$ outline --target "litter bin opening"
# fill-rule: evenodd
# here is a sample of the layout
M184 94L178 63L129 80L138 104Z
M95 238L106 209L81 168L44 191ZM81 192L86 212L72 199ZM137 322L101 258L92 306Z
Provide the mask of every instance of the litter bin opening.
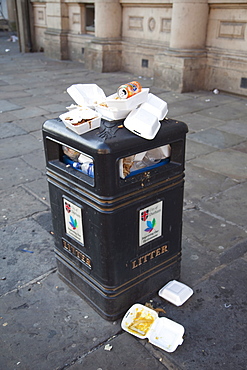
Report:
M53 167L57 170L58 168L67 175L78 178L83 181L92 186L94 186L94 159L85 153L81 152L76 149L50 138L46 138L47 150L47 155L49 166Z
M165 164L169 163L170 159L171 151L171 145L165 145L157 148L152 149L142 152L126 157L120 159L119 163L119 167L120 177L123 179L136 175L143 172L148 171L161 166Z

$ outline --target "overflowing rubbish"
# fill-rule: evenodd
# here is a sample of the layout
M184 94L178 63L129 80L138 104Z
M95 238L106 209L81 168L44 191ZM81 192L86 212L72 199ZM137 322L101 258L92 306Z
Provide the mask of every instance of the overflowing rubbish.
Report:
M155 137L159 130L161 125L160 121L164 119L168 112L167 103L153 94L149 93L149 88L143 88L140 83L136 81L131 82L118 87L117 92L107 97L102 89L97 84L75 84L70 86L67 91L76 104L72 104L67 108L68 112L60 115L59 117L64 123L66 127L81 135L89 131L100 127L101 118L109 120L115 120L124 119L123 125L129 130L135 134L146 139L151 140Z

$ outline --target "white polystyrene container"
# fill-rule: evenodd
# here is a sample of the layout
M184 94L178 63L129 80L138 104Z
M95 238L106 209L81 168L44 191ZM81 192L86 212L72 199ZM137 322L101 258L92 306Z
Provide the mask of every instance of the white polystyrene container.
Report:
M66 127L80 135L84 133L92 130L99 127L101 121L101 117L99 113L89 108L84 108L80 107L82 108L77 108L62 114L59 117L63 122L66 126ZM78 124L82 119L87 120L87 121L83 123Z
M159 130L161 125L158 119L158 117L142 108L142 105L141 107L134 110L127 116L124 122L124 126L129 130L135 134L149 140L152 140L156 135Z
M77 104L81 106L85 106L94 107L95 105L100 103L106 100L106 97L104 91L96 84L75 84L70 86L67 90L68 93L71 97Z
M167 103L163 100L151 93L149 93L148 96L147 101L143 103L141 107L147 111L153 114L158 117L159 121L163 120L166 116L168 112Z
M173 281L168 282L164 287L160 289L158 295L177 306L180 306L190 298L193 293L193 291L191 288L184 284L175 280L171 280Z
M111 107L107 107L99 105L95 106L96 111L100 113L102 116L102 117L107 119L114 120L123 119L127 117L127 116L130 112L130 110L120 110L116 108Z
M141 339L147 338L150 343L168 352L174 352L178 346L183 343L184 328L182 325L175 322L167 318L163 317L158 317L157 312L143 305L139 304L134 304L126 313L122 320L121 325L122 329L137 337Z
M142 90L138 93L126 99L120 99L116 93L107 97L105 103L106 101L107 106L110 107L116 108L120 110L130 110L134 109L138 106L146 101L147 101L149 90L149 88L142 88Z

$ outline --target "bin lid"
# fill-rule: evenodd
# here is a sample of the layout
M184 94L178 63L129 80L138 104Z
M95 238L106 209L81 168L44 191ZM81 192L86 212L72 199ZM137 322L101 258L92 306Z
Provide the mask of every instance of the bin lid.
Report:
M193 293L193 291L191 288L184 284L175 280L171 280L173 281L168 282L165 286L160 289L158 295L177 306L181 306L184 302L188 300Z

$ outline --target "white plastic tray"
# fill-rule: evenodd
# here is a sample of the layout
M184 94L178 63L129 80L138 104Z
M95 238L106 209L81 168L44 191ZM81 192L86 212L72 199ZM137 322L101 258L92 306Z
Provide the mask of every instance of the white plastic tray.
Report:
M193 291L191 288L184 284L175 280L172 280L159 290L159 296L172 303L177 306L180 306L186 301L190 298L193 293Z
M63 122L66 126L66 127L80 135L84 133L92 130L99 127L100 126L101 118L100 114L93 110L89 108L77 108L62 114L59 117ZM77 125L74 125L84 119L85 119L89 120L85 122Z
M157 312L143 305L139 304L135 304L129 309L122 320L121 325L122 329L137 337L141 339L148 339L150 343L168 352L173 352L176 350L177 346L183 344L184 327L181 325L167 318L163 317L159 318Z

